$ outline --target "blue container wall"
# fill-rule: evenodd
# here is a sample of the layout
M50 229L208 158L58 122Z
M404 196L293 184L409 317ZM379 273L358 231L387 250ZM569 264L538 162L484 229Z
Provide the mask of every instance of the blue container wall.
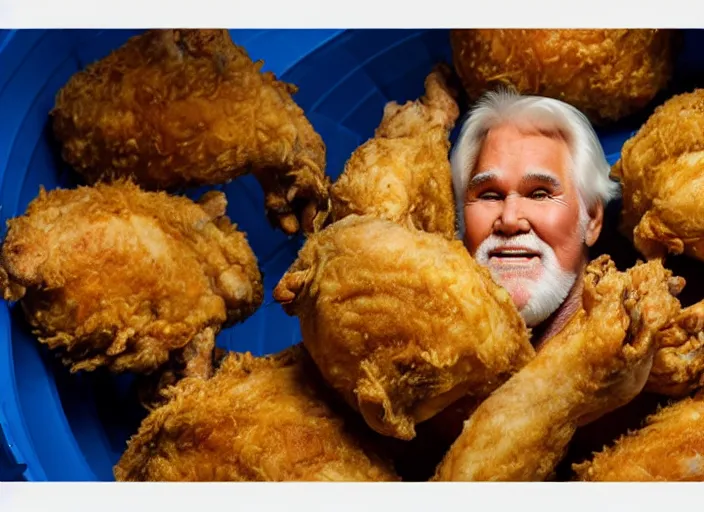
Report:
M132 404L128 377L117 378L100 373L72 376L43 349L28 330L17 307L0 306L0 386L0 424L6 440L4 459L27 465L23 477L32 480L112 480L112 467L123 451L126 438L135 430L143 413ZM423 90L423 80L435 61L450 59L446 31L402 30L360 31L315 30L234 30L232 39L246 48L254 59L265 59L265 68L302 88L295 100L308 112L310 120L323 137L328 147L328 171L334 179L353 150L372 134L387 101L415 99ZM38 30L0 32L0 181L1 221L22 213L41 187L49 188L75 186L75 177L57 155L47 121L57 90L78 70L117 47L137 31L116 30L40 31ZM257 354L274 352L301 340L297 320L287 316L271 297L271 291L302 245L300 237L289 238L269 226L264 217L262 191L250 176L224 187L229 199L228 215L247 233L265 276L265 299L263 307L245 322L219 334L218 345L235 350L250 350ZM188 191L188 195L197 196L201 191Z
M124 449L125 440L135 431L143 413L133 402L129 376L116 377L100 372L72 376L34 340L16 306L8 308L5 303L0 304L0 479L25 478L31 480L112 480L112 467ZM451 62L446 30L233 30L233 40L246 48L254 59L265 59L265 68L301 88L295 98L327 144L329 173L334 180L354 149L373 134L386 102L413 100L422 93L424 78L437 61ZM74 175L57 156L47 120L57 90L77 71L117 47L138 31L118 30L0 31L0 222L22 213L41 187L74 187ZM264 217L262 192L252 177L244 177L223 188L229 199L228 215L246 232L264 273L265 293L264 306L246 322L222 332L216 341L224 348L261 354L277 351L300 340L298 321L285 315L271 297L271 291L294 258L301 244L300 237L289 238L271 228ZM699 80L698 74L704 67L696 51L704 41L700 31L688 31L673 90L685 90ZM640 124L642 117L602 132L602 142L612 164L617 158L622 144ZM201 191L188 191L188 195L197 196Z

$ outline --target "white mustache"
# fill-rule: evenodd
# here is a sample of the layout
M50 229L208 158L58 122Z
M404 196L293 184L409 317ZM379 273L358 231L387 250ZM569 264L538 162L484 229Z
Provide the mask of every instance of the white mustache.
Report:
M479 246L475 254L475 259L480 263L485 264L488 262L490 254L498 249L508 246L518 246L533 252L539 253L543 257L552 258L554 253L551 247L533 232L522 234L510 237L503 237L493 234L486 238Z

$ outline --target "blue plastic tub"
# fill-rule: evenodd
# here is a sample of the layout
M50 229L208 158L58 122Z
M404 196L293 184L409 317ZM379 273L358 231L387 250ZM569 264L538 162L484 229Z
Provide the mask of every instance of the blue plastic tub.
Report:
M101 372L71 376L30 335L18 308L0 304L0 480L67 481L113 480L112 468L122 453L127 437L135 431L143 414L127 393L129 377L114 377ZM352 151L372 134L381 117L383 107L388 100L405 101L422 94L424 78L436 61L451 61L447 30L234 30L232 39L246 48L254 59L265 59L265 68L301 87L296 98L328 145L328 173L335 179ZM137 31L119 30L2 30L0 36L0 223L23 212L40 187L73 186L73 175L54 154L47 116L57 91L73 73L118 46ZM265 276L265 303L248 321L222 332L217 339L220 346L262 354L277 351L299 340L298 320L286 316L271 297L271 290L292 261L301 243L300 238L288 238L271 228L264 217L262 193L254 180L247 176L225 187L229 202L228 215L247 233ZM704 68L694 50L704 43L700 31L687 31L675 88L686 89L696 71ZM618 158L621 145L638 126L639 120L633 120L601 134L603 145L612 162Z

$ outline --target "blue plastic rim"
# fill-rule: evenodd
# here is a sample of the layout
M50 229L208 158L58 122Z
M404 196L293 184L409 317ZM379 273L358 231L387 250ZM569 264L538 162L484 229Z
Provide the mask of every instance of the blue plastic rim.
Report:
M39 345L28 330L18 307L0 304L0 480L63 481L113 480L112 469L123 451L127 438L135 431L143 415L129 393L129 376L114 377L101 372L71 375ZM295 99L327 143L329 175L336 179L353 150L372 135L386 102L413 100L422 93L424 78L437 61L451 62L448 33L443 30L232 30L233 40L247 49L253 59L264 59L266 69L300 87ZM22 213L41 187L50 188L75 186L73 174L57 156L47 120L57 90L78 70L117 47L138 30L4 30L0 32L0 218L3 227L7 219ZM298 320L287 316L271 298L271 291L294 258L301 243L300 237L289 238L271 228L264 217L262 192L252 177L244 177L223 188L229 200L228 214L246 233L263 269L265 289L264 306L247 321L220 333L217 342L224 348L261 354L275 352L300 340ZM687 31L676 82L685 88L692 70L704 70L696 51L704 41L700 31ZM638 120L601 132L601 142L612 164L618 157L622 143L638 128Z

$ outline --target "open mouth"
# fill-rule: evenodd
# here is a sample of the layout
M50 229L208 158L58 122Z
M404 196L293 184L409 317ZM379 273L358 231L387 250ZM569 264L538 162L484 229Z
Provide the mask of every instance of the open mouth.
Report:
M499 258L505 261L515 260L516 261L526 261L535 258L540 258L541 254L535 251L523 248L515 248L505 247L503 248L497 248L489 253L489 258Z

